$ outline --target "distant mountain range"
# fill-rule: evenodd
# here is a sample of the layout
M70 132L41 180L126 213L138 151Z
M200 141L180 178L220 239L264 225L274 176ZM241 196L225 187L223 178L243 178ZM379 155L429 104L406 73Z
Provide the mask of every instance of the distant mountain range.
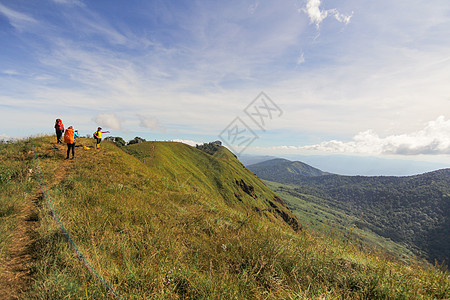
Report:
M278 158L265 161L255 164L247 166L248 169L255 173L259 177L263 179L272 181L281 182L289 182L296 179L299 176L310 176L314 177L316 176L331 175L331 173L324 172L320 170L302 162L298 161L291 161L286 159Z
M450 255L450 168L413 176L398 177L392 176L346 176L330 174L300 162L294 162L282 159L274 159L247 167L262 179L284 184L285 185L269 184L279 195L286 194L292 196L291 201L292 206L299 201L308 201L320 206L322 211L335 211L352 219L353 224L361 230L365 230L391 240L400 245L405 245L412 251L427 258L430 262L439 261L449 261ZM302 220L302 212L297 211L297 216Z
M278 157L266 155L256 155L244 154L240 154L238 157L239 161L246 166L247 166L270 160L273 159L278 158Z
M450 168L450 163L443 160L436 162L407 159L366 156L342 155L333 154L327 155L301 155L287 154L280 157L265 155L260 155L240 154L239 159L244 165L248 166L277 158L283 158L292 161L300 161L324 171L336 174L354 176L358 175L367 176L407 176L421 174L441 169Z

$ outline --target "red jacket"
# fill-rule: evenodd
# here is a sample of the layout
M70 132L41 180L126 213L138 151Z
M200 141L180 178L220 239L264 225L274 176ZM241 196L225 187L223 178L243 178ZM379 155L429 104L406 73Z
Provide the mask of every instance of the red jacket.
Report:
M62 131L64 131L64 126L61 120L62 119L57 119L55 125L55 129Z

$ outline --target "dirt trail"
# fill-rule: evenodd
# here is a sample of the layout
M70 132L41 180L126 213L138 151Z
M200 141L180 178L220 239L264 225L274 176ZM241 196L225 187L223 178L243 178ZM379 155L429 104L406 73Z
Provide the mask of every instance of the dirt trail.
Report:
M17 217L18 222L12 235L12 240L8 248L9 258L6 262L0 262L4 264L0 276L0 299L23 299L32 282L32 275L31 271L36 258L35 253L36 241L38 237L39 219L39 206L46 205L44 193L39 189L26 199L20 213ZM69 171L71 164L76 162L72 160L62 160L52 178L45 178L48 189L63 180ZM50 153L55 149L66 152L66 148L52 143L47 149L39 151ZM76 154L83 156L83 151L79 151Z
M10 258L3 266L4 270L0 275L0 299L21 299L24 292L28 289L31 279L31 269L34 259L34 249L37 236L37 229L39 226L38 205L42 199L40 191L27 199L23 208L18 217L18 223L12 235L12 241L7 252L11 253Z

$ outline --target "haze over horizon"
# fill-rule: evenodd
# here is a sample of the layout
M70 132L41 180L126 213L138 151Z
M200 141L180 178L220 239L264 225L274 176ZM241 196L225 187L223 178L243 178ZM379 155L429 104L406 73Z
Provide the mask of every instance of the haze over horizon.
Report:
M293 162L298 161L309 165L322 171L340 175L351 176L413 176L448 168L450 166L444 163L428 161L398 159L370 156L333 155L295 155L265 156L243 154L237 158L246 166L270 160L279 158L288 160Z
M0 50L0 116L0 140L52 132L55 119L62 118L66 126L73 125L84 135L91 134L98 125L127 140L139 136L149 140L177 140L192 144L221 139L236 152L280 156L341 154L414 161L425 161L446 167L450 165L450 44L450 2L442 0L382 1L333 0L196 2L158 1L141 1L131 4L119 1L84 1L80 0L12 1L0 0L0 32L2 43ZM245 130L248 135L239 140L233 134ZM266 100L258 102L262 91Z

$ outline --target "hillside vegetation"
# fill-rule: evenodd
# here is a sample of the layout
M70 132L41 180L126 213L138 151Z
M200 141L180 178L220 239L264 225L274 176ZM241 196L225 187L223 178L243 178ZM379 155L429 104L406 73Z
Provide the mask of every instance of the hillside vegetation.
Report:
M419 175L406 177L380 176L375 177L330 175L326 176L310 176L292 175L288 170L275 176L267 176L270 171L270 167L265 169L249 167L263 179L276 181L284 184L268 183L274 191L281 194L294 210L299 217L304 217L308 208L303 205L307 202L317 216L317 220L333 222L337 226L344 225L348 228L354 224L361 235L366 235L366 239L391 250L404 254L412 252L426 258L432 263L436 260L440 262L449 262L450 255L450 169L436 171ZM283 162L279 167L273 169L278 170L287 163Z
M2 279L19 272L6 262L14 260L26 270L25 275L16 277L15 286L0 283L0 290L22 298L53 299L100 299L108 297L108 291L92 273L99 275L121 298L132 299L284 299L445 299L450 297L448 272L416 261L402 262L373 249L363 249L351 239L344 241L330 237L319 237L299 223L281 200L239 162L229 151L222 147L212 155L184 144L168 142L146 142L120 148L105 141L100 150L77 148L75 160L64 160L66 147L53 143L54 137L39 137L13 143L0 144L1 197L0 210L0 270ZM55 216L60 221L93 272L81 261L61 230ZM15 251L18 238L29 241L21 250L31 257L27 261ZM34 225L25 232L19 231L17 225L32 221ZM93 145L92 139L80 138L78 144ZM36 159L33 149L33 143L36 148Z

